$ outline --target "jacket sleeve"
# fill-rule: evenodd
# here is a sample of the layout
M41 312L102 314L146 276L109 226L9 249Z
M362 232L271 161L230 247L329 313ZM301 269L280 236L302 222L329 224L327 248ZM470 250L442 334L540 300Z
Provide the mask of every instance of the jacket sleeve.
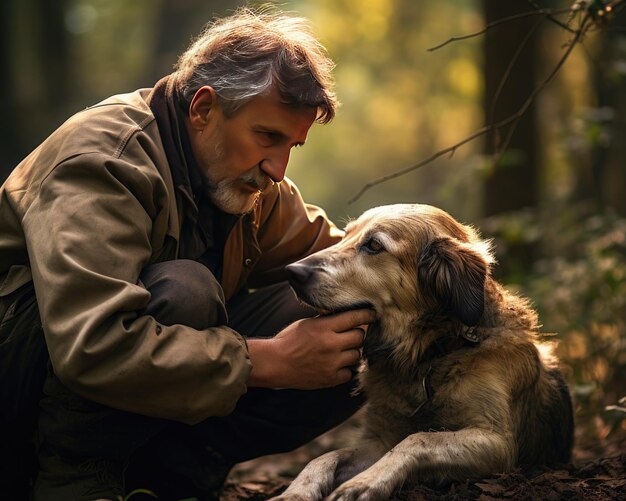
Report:
M150 260L154 247L153 220L162 216L168 195L160 176L120 160L95 153L74 157L58 165L41 184L38 194L24 216L23 224L43 326L53 368L64 384L82 396L115 408L194 424L209 416L224 415L232 411L238 399L245 391L250 365L244 342L239 335L226 326L200 331L182 325L160 326L151 316L139 316L137 312L147 305L151 294L138 284L140 272Z
M285 266L311 254L339 242L343 236L343 232L336 227L321 208L304 202L299 191L293 182L286 178L278 185L277 190L264 201L257 237L261 251L261 257L250 278L251 285L259 286L286 280Z

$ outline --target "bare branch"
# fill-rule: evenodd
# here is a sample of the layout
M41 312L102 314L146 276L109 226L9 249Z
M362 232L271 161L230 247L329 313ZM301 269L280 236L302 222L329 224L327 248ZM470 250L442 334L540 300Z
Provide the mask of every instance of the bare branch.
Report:
M554 17L554 15L562 14L571 12L569 8L565 9L554 10L548 9L541 9L522 13L511 16L509 16L487 24L484 28L474 33L452 37L449 39L433 47L426 49L431 52L437 50L453 42L473 38L481 35L485 33L490 29L499 25L520 19L539 15L545 17L554 22L567 31L574 33L574 30Z
M440 150L428 158L401 170L381 177L365 184L357 194L352 199L348 200L348 204L351 204L358 200L366 191L375 186L382 183L401 176L419 168L431 162L440 157L449 153L453 155L458 148L473 140L486 134L494 129L508 125L518 118L516 114L501 121L495 124L489 125L482 128L455 144L444 149Z
M351 204L358 200L363 194L371 188L379 184L401 176L407 173L417 169L431 162L440 157L449 153L453 155L458 148L471 141L489 132L494 127L488 126L479 130L452 146L439 151L428 158L401 170L378 178L365 184L357 194L352 199L348 200L348 204Z
M567 13L571 11L571 7L555 11L551 14L547 14L547 19L557 25L569 32L574 33L575 31L570 27L568 23L564 23L555 17L553 16L555 15ZM537 10L543 10L537 3L535 0L527 0L527 2Z

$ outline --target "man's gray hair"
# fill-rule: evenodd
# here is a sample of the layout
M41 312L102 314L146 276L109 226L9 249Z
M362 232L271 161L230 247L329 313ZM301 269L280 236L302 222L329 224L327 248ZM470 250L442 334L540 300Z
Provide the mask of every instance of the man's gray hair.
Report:
M198 89L206 85L213 87L221 101L226 116L231 116L244 104L252 98L265 93L275 86L284 103L296 107L317 108L317 122L327 123L334 117L338 102L333 90L334 82L332 75L334 64L327 54L325 49L312 33L308 21L303 18L290 16L266 9L257 11L247 8L239 8L232 16L211 22L179 58L174 74L183 106L188 107Z

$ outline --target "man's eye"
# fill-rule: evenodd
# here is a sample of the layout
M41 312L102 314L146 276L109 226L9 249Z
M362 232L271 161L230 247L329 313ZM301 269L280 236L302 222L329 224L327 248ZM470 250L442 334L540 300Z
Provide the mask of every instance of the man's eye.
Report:
M276 143L280 140L280 135L274 132L266 131L259 131L259 134L261 138L261 142L266 145L272 145Z
M370 254L377 254L385 250L381 242L375 238L370 238L361 246L361 250L362 250Z

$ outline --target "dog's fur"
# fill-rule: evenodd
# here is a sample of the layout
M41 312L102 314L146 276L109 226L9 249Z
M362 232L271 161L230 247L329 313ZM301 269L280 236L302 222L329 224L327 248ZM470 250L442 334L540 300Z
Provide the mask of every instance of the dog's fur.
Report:
M370 500L386 499L407 481L444 482L508 471L517 465L547 465L569 461L573 434L572 404L549 343L539 343L537 317L527 301L508 292L489 276L493 259L490 247L473 228L460 224L444 211L427 205L394 205L371 209L346 227L346 236L340 243L289 266L292 286L302 301L325 313L370 306L376 310L379 319L368 331L363 350L364 360L358 377L367 397L362 435L354 447L331 452L312 461L279 499L295 499Z

